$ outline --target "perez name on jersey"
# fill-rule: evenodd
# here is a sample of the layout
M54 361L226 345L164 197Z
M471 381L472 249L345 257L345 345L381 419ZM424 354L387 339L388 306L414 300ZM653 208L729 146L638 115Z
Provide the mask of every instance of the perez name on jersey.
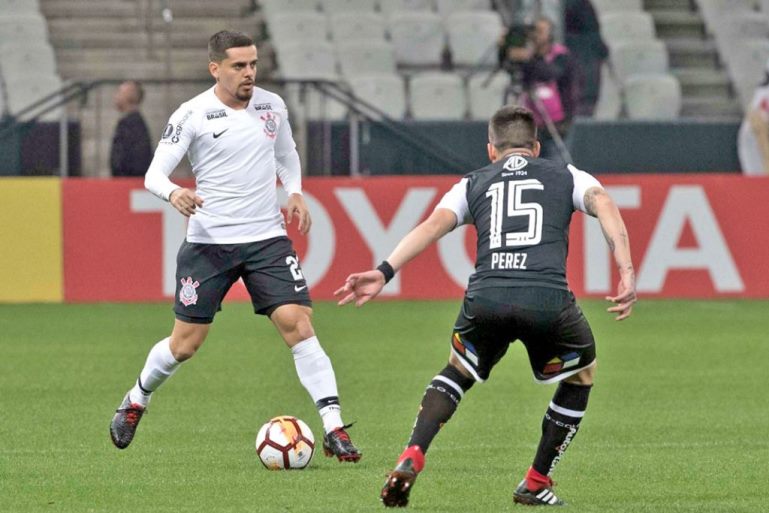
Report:
M511 252L495 252L491 254L491 269L508 270L506 269L519 270L526 270L527 253Z

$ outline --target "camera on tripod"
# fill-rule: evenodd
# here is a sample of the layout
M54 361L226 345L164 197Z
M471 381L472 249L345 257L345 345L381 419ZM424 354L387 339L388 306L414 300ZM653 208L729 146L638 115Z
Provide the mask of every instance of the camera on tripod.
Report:
M521 74L522 62L511 60L508 56L509 50L515 48L525 48L531 46L531 39L535 29L535 26L531 24L513 23L508 29L500 45L498 53L498 63L500 68L505 70L512 76Z

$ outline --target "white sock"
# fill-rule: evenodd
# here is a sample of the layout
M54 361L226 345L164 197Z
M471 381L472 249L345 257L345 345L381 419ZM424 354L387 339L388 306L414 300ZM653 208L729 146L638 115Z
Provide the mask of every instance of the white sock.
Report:
M170 336L160 341L150 350L144 367L137 382L129 393L130 401L146 407L149 402L152 393L167 379L174 373L180 364L173 356L170 349Z
M338 393L334 371L330 360L318 341L317 337L314 336L300 342L291 348L294 357L296 370L301 383L309 393L319 410L326 433L342 426L341 411L338 401Z

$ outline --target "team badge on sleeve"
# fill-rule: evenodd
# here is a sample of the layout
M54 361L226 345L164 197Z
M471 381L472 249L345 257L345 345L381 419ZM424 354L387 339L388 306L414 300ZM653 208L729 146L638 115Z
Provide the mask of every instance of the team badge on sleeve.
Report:
M193 281L191 277L181 278L181 283L182 287L179 294L179 298L184 306L195 305L197 301L198 297L196 290L200 285L198 281Z
M259 117L265 122L264 131L267 136L274 139L276 137L278 125L277 126L276 116L272 112L268 112L263 115Z

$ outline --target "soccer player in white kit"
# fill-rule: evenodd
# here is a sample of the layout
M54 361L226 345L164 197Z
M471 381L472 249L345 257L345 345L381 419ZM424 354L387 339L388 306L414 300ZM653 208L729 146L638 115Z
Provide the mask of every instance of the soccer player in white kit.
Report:
M277 201L276 176L288 194L286 222L297 220L300 233L307 234L312 221L301 191L301 171L284 101L277 95L254 86L258 51L249 36L236 32L220 31L209 39L209 70L217 84L182 105L169 120L145 177L145 187L189 218L187 236L177 256L175 307L176 322L170 336L158 342L150 351L136 384L125 396L110 424L111 441L120 449L129 446L153 392L201 347L224 296L235 281L242 278L250 295L256 313L268 316L293 353L297 375L319 409L325 432L323 440L324 452L343 461L357 462L362 456L350 440L341 417L336 381L331 362L318 341L311 322L311 303L305 278L285 228L285 222ZM168 177L186 153L196 179L196 191L175 185Z

